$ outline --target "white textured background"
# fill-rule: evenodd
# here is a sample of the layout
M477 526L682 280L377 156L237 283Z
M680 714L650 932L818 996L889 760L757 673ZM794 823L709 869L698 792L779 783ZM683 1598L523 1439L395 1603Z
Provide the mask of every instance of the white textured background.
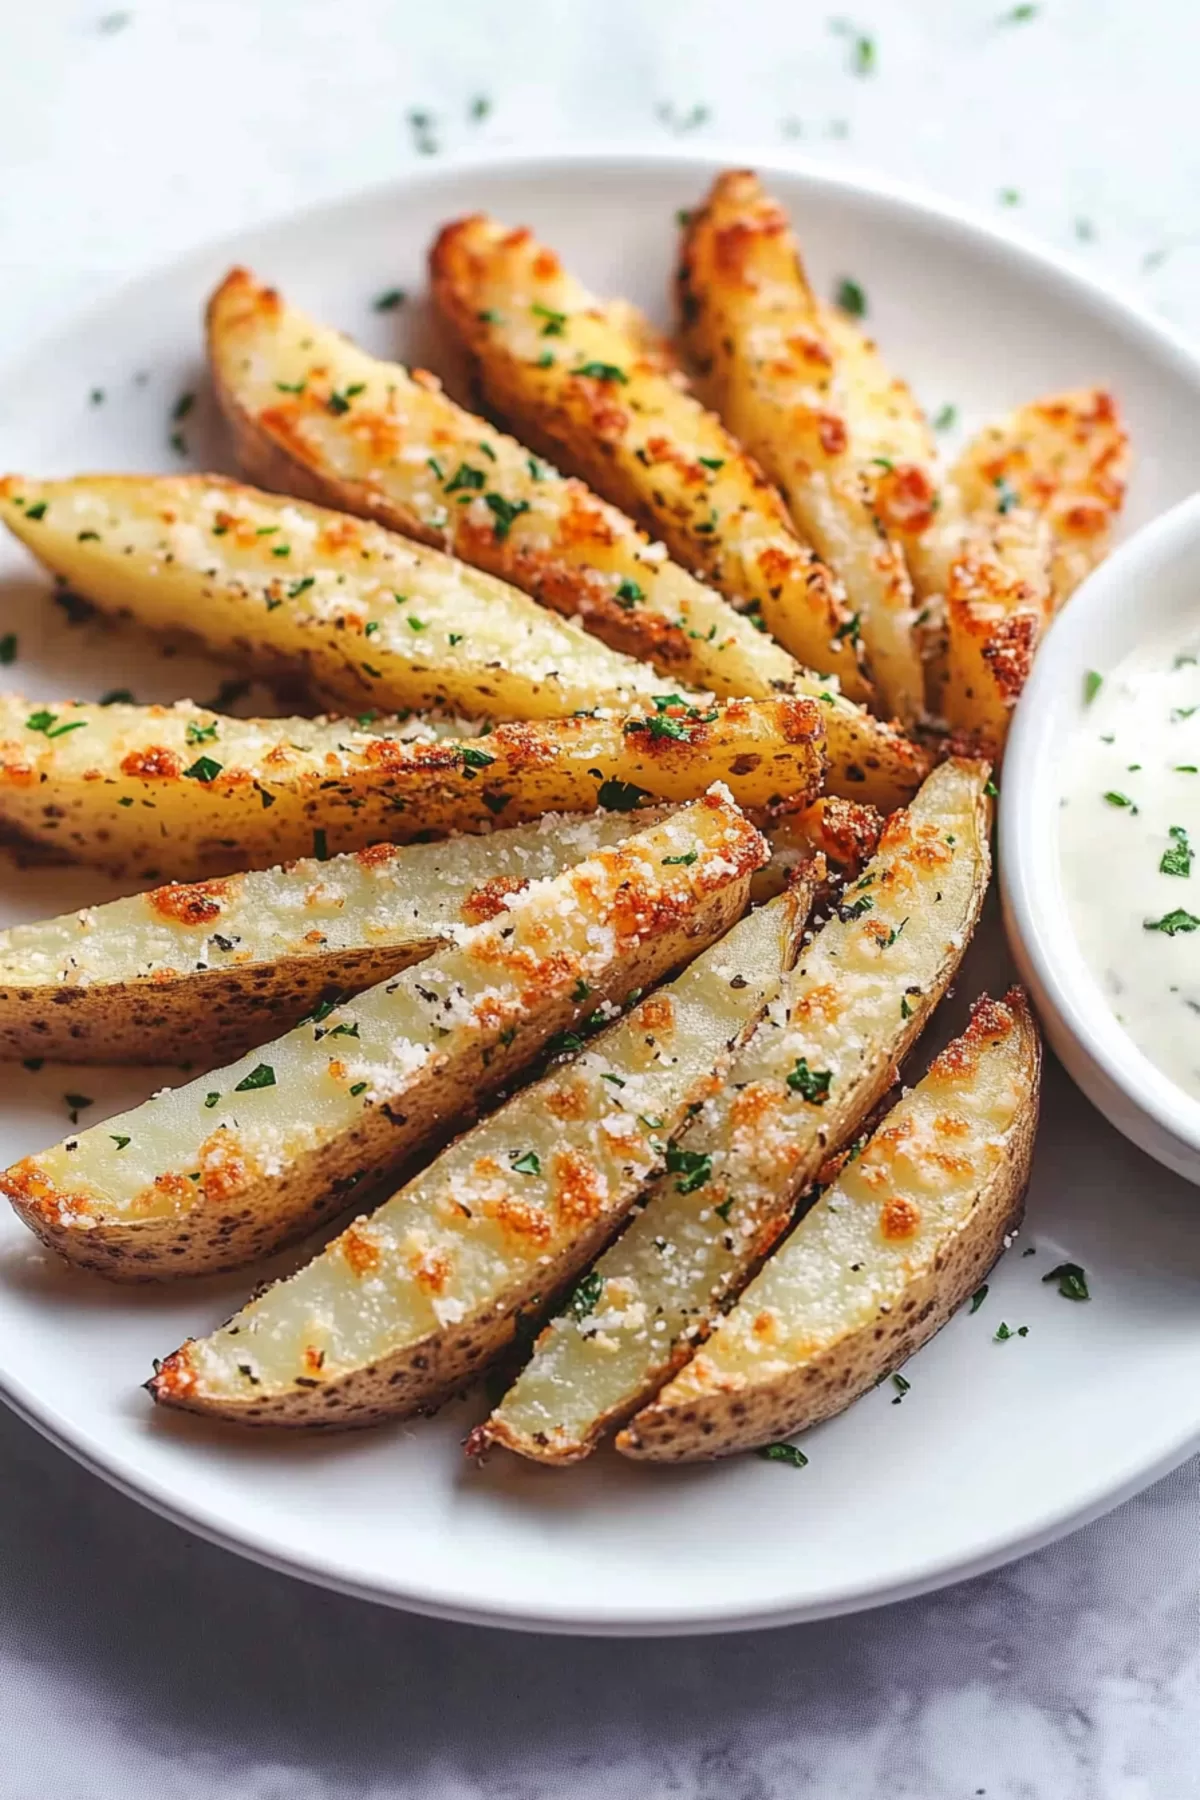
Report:
M757 1636L626 1645L518 1638L407 1619L297 1586L188 1539L85 1476L10 1416L0 1415L0 1800L424 1800L1010 1800L1192 1800L1200 1791L1200 1497L1196 1464L1068 1541L995 1575L876 1615ZM875 167L1001 214L1136 291L1177 324L1200 336L1200 11L1191 0L1048 0L1023 22L987 0L860 0L848 37L825 6L790 0L145 0L123 10L79 0L0 0L0 362L118 282L215 234L400 173L421 155L470 146L683 137L793 148L843 166ZM854 33L871 37L874 69L855 73Z

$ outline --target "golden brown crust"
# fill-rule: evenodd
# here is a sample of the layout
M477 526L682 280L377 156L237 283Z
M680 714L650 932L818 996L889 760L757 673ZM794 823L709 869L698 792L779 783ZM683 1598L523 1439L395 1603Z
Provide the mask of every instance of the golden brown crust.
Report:
M474 362L491 407L517 423L528 442L582 475L592 487L663 538L673 557L712 582L741 606L754 605L769 630L809 667L837 674L850 697L864 699L868 692L841 587L793 530L780 497L760 468L676 377L663 371L606 307L580 287L526 228L510 230L478 214L444 227L430 252L431 281L440 308ZM547 312L557 323L552 349L540 343L538 319Z

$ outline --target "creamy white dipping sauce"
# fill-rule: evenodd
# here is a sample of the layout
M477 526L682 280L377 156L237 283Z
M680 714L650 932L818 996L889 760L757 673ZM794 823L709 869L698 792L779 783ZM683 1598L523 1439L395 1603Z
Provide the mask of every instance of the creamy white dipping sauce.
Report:
M1194 644L1161 643L1139 650L1111 671L1088 679L1080 725L1068 747L1060 813L1061 869L1071 920L1084 955L1117 1018L1145 1054L1178 1085L1200 1098L1200 864L1192 852L1200 852L1200 635Z

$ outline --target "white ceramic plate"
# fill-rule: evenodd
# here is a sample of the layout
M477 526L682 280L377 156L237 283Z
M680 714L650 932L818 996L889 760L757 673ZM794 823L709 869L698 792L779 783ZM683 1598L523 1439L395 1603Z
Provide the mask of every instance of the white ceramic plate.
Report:
M0 1218L0 1380L8 1400L56 1441L127 1491L196 1531L278 1567L363 1596L461 1619L572 1631L695 1631L797 1620L898 1598L987 1568L1092 1517L1178 1462L1200 1436L1200 1227L1195 1192L1139 1156L1051 1069L1026 1231L993 1277L982 1309L958 1317L905 1371L913 1386L898 1406L890 1383L805 1439L806 1470L745 1456L713 1467L656 1472L604 1456L573 1472L541 1471L497 1455L483 1472L465 1466L458 1443L479 1404L456 1404L434 1421L341 1437L279 1442L155 1413L139 1387L154 1355L222 1319L248 1288L243 1278L160 1291L126 1292L60 1269L13 1218ZM25 361L0 389L0 466L39 473L183 466L170 446L172 405L183 391L201 395L181 427L198 466L225 460L200 366L200 309L209 286L239 259L379 351L436 358L425 306L378 315L370 300L396 283L421 293L425 245L443 219L479 207L534 225L602 292L624 292L662 314L675 241L674 213L700 195L717 164L697 157L561 156L434 168L407 182L225 243L131 289ZM1102 377L1121 394L1139 454L1128 520L1139 524L1193 486L1200 429L1200 367L1162 332L1067 269L953 214L863 182L772 170L773 187L792 210L820 287L853 273L889 353L933 409L953 401L966 424L1046 388ZM14 547L0 546L0 618L20 635L20 661L3 676L40 700L128 686L140 699L213 695L222 672L199 660L165 659L129 638L67 623ZM15 1067L0 1071L0 1154L6 1162L64 1134L68 1090L92 1096L87 1123L146 1096L163 1074ZM5 921L62 910L112 892L87 872L2 870ZM995 920L977 945L951 1011L984 984L1007 979ZM1094 1299L1072 1305L1039 1277L1065 1255L1086 1266ZM994 1342L1001 1319L1030 1334Z

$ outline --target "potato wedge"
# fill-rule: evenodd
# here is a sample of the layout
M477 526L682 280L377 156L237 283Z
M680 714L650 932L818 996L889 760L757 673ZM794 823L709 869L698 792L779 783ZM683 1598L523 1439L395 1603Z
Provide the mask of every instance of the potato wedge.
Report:
M817 888L825 890L857 876L877 850L885 819L873 808L828 795L801 809L782 809L759 822L770 845L771 861L752 878L751 895L755 903L772 897L821 859L825 870L817 876Z
M861 701L868 696L854 623L839 583L793 530L783 503L758 466L677 375L662 370L627 330L526 230L513 231L479 215L444 228L431 253L432 284L440 308L476 364L488 402L537 448L579 474L601 494L664 539L671 555L759 617L768 631L810 669L837 674L848 697Z
M669 678L729 698L767 698L791 685L797 671L792 658L722 598L674 563L623 514L445 395L435 375L375 359L297 310L244 270L234 270L213 295L208 312L208 357L243 467L263 484L363 515L454 554L580 622L614 649L642 659Z
M0 479L0 518L54 574L101 608L159 631L186 632L266 677L300 673L326 702L398 710L438 708L479 716L531 719L556 717L599 705L631 709L665 687L652 669L612 650L502 581L369 523L207 475L178 477L110 475L46 482L13 475Z
M662 1162L691 1105L710 1091L780 975L781 923L790 917L787 897L747 917L672 983L647 998L578 1054L474 1127L375 1212L360 1218L295 1276L275 1284L209 1337L187 1343L162 1362L148 1386L157 1401L252 1424L362 1426L438 1403L512 1341L524 1314L571 1280L617 1226L647 1178Z
M950 568L946 599L944 681L936 700L937 709L960 742L968 742L994 758L1002 753L1012 712L1032 668L1034 656L1053 611L1052 567L1054 552L1047 520L1023 508L995 518L990 530L975 526Z
M536 1460L563 1464L587 1455L608 1427L627 1418L685 1361L790 1222L795 1203L832 1151L850 1139L895 1078L896 1069L955 973L978 917L989 874L986 766L948 762L930 777L910 809L887 822L877 855L844 895L839 910L809 942L758 1029L735 1059L724 1089L709 1099L680 1141L689 1174L659 1177L623 1236L604 1254L587 1281L591 1307L569 1306L541 1336L528 1366L474 1440L475 1448L494 1441Z
M919 413L907 388L888 377L873 343L847 320L848 331L835 335L809 284L788 217L751 171L728 171L718 177L703 205L691 213L684 229L677 283L682 340L722 418L780 488L796 528L844 583L850 607L859 621L868 668L884 708L911 724L924 708L923 674L914 631L916 608L902 546L888 531L889 508L899 499L910 517L919 491L922 512L928 512L935 499L931 457L901 459L906 414ZM842 357L842 341L849 335L850 355Z
M725 930L745 905L750 873L765 860L765 843L740 812L716 791L658 825L512 897L510 907L431 958L219 1071L204 1076L16 1164L0 1175L0 1186L27 1225L68 1260L118 1280L165 1279L239 1266L302 1234L348 1203L355 1188L393 1172L420 1145L526 1066L550 1036L574 1020L590 995L595 1006L655 980Z
M519 823L552 811L628 810L645 800L692 800L715 780L726 782L739 802L754 807L815 798L823 780L822 715L832 709L803 699L728 703L703 710L675 706L648 719L601 716L502 725L485 738L465 736L471 724L432 720L230 719L185 702L167 708L61 702L48 706L0 694L0 824L25 837L141 880L203 878L315 852L318 856L441 833Z
M619 1435L616 1447L628 1456L658 1462L708 1458L763 1445L839 1412L928 1341L980 1282L1020 1224L1038 1114L1040 1055L1039 1035L1022 992L1014 988L1003 1001L979 1000L967 1031L934 1060L925 1078L893 1108L857 1159L848 1163L758 1275L700 1352Z
M1129 440L1113 394L1102 388L1083 388L1047 396L1022 407L977 434L956 464L951 477L970 516L990 521L1022 506L1046 520L1054 540L1052 578L1055 605L1059 607L1107 552L1112 526L1124 500L1130 461Z
M46 1057L68 1062L219 1063L289 1028L313 1008L371 987L432 954L444 941L504 910L508 896L655 822L651 814L596 813L587 817L550 815L535 824L403 848L382 844L320 862L309 858L283 867L189 885L175 883L103 905L0 932L0 1057Z

